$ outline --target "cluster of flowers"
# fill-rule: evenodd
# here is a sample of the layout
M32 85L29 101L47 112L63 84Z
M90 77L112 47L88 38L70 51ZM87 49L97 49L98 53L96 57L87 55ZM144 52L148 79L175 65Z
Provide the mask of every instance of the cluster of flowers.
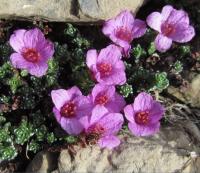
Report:
M87 141L93 140L98 143L100 147L112 149L120 144L120 140L116 136L122 127L124 119L121 113L123 111L125 116L128 121L128 126L131 132L137 136L146 136L154 134L159 130L160 124L160 120L164 114L164 110L163 106L152 98L149 94L142 92L137 96L132 104L126 106L124 98L116 92L115 85L124 85L126 81L125 66L121 56L128 57L131 46L131 43L134 38L138 38L144 35L146 31L146 26L145 22L134 18L131 12L127 11L123 11L116 17L105 22L102 30L104 34L110 38L114 43L99 51L92 49L87 52L86 58L86 62L92 77L97 83L88 96L84 96L76 85L68 90L62 89L52 90L51 95L54 106L53 111L57 121L67 133L73 135L84 134ZM29 73L38 77L43 76L46 72L48 68L47 63L48 59L52 57L54 52L54 47L51 41L46 40L42 32L38 29L30 30L18 30L10 37L10 44L16 52L11 55L10 59L14 67L22 69L26 69ZM189 25L189 19L187 13L181 10L177 10L170 6L165 6L160 13L155 11L147 17L147 24L152 28L159 32L155 40L155 45L158 51L164 52L171 47L172 41L181 42L186 42L192 39L195 35L194 28Z

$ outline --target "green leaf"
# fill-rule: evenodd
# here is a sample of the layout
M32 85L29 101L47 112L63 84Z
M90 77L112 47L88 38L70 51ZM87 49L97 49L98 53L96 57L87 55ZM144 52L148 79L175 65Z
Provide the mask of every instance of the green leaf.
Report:
M12 69L11 71L12 66L11 66L10 62L5 62L0 68L0 79L2 79L6 77L6 75L11 74L12 74Z
M6 118L2 115L0 117L0 125L6 122Z
M173 69L176 75L177 74L179 73L182 72L183 68L183 64L179 61L177 60L173 65Z
M120 86L120 94L122 94L126 99L129 95L133 94L133 90L132 86L126 83L125 85Z
M52 59L48 61L48 74L51 73L56 73L54 72L58 71L59 66L58 62L54 59Z
M77 33L77 29L71 24L67 24L65 29L64 30L64 35L72 37L75 37Z
M36 133L35 133L38 141L42 141L46 139L47 129L48 128L44 125L42 125L42 126L37 129L36 128Z
M47 135L47 141L50 145L51 144L57 140L53 132L49 133Z
M28 71L26 70L21 70L20 74L23 78L24 77L28 76Z
M22 84L22 82L19 75L17 74L16 73L13 77L8 80L8 85L9 85L12 92L12 93L16 93L16 92L19 86L20 87Z
M14 159L17 155L18 154L17 151L14 146L10 145L12 146L0 146L0 160L9 160Z
M78 141L78 137L74 136L68 136L63 139L69 143L69 144L76 143Z
M3 104L8 104L10 100L10 97L3 95L0 97L0 102L5 103Z
M35 129L39 127L43 124L44 124L45 120L46 120L44 115L40 112L42 111L36 111L38 112L32 113L30 114L31 120L33 127L34 129L35 127Z
M162 72L160 73L156 73L155 76L155 89L156 89L160 91L164 90L165 89L169 86L169 80L167 78L167 73L166 72Z
M15 141L17 144L21 144L22 145L29 140L30 137L33 136L34 132L33 134L33 129L32 125L27 122L27 120L22 120L20 126L16 129L14 131L15 137Z
M151 55L156 51L156 50L154 42L151 42L148 48L148 54Z
M0 142L6 142L10 141L10 133L8 129L4 128L2 129L0 129Z
M142 48L140 44L139 44L131 50L131 55L134 56L136 64L137 63L138 63L141 56L147 55L146 54L146 53L144 49Z
M28 150L34 152L32 153L36 153L42 148L40 146L36 141L32 140L29 144L28 146Z
M188 54L190 53L190 46L180 46L179 48L180 52L180 56L183 57Z

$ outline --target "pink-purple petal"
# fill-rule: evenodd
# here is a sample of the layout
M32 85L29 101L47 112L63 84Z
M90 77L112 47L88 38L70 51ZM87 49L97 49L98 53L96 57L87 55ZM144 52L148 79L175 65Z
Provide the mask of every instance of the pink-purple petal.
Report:
M173 10L173 7L171 5L168 5L164 6L161 13L162 17L162 20L164 21L168 20L167 19L170 15Z
M90 49L92 50L88 50L86 57L86 63L89 68L93 65L95 65L97 60L97 55L98 57L97 51L94 49Z
M83 130L83 126L82 125L79 121L78 119L74 118L66 118L62 117L61 120L61 126L68 134L72 135L76 135L80 134Z
M150 123L153 124L159 121L163 116L165 111L163 106L158 102L154 101L154 104L153 102L152 107L149 111Z
M190 41L195 36L195 32L194 27L185 25L184 23L180 23L182 24L177 24L175 28L176 32L172 35L171 36L172 40L179 43L185 43Z
M179 10L173 9L170 13L170 14L167 19L166 22L170 24L175 26L176 24L181 23L186 23L184 24L188 26L189 24L189 19L188 15L185 11L181 10Z
M133 24L134 26L132 30L133 38L138 38L144 35L146 31L146 23L144 21L137 19L136 18Z
M165 52L170 49L170 48L172 44L172 39L169 38L161 34L158 34L155 40L155 45L156 49L160 52Z
M163 18L162 20L162 15L158 12L154 12L152 13L148 16L146 21L147 21L148 26L149 26L153 29L159 32L161 32L161 26L162 22Z
M132 123L136 122L135 121L134 116L135 118L135 113L133 109L133 105L129 104L131 105L127 105L124 109L124 114L127 120L131 122Z
M119 112L123 109L126 104L126 103L123 97L120 95L116 93L113 99L109 102L108 102L106 106L109 111L112 112Z
M76 109L76 117L79 118L81 117L90 115L92 110L92 103L90 99L88 97L84 96L78 96L74 99L73 100L75 103L77 108Z
M25 46L25 42L24 44L23 38L26 31L27 30L21 29L17 30L11 35L9 42L11 46L16 52L21 53L22 50Z
M121 49L121 51L124 57L129 58L130 56L131 45L129 45L127 44L126 46Z
M129 123L128 125L129 129L132 133L134 135L139 137L142 136L146 136L153 135L159 131L160 126L160 122L156 122L158 123L147 125L149 126L145 126L134 123Z
M103 134L107 136L108 135L117 134L122 127L123 121L124 123L124 119L122 115L123 114L117 113L110 113L106 115L101 118L98 123L107 130L106 131L106 132Z
M37 77L41 77L45 75L48 69L48 64L45 62L41 62L40 64L38 63L32 63L32 65L27 68L28 72L32 75L36 76Z
M103 50L102 48L99 54L97 62L106 62L111 64L115 64L120 58L121 60L122 55L120 50L119 47L113 44L110 45L105 48Z
M111 135L110 136L106 136L99 139L98 143L101 148L107 148L111 150L112 149L120 145L120 141L118 137Z
M87 130L90 126L90 116L88 115L86 116L81 117L80 116L79 121L82 125L85 130Z
M110 75L108 79L108 77L102 78L98 81L101 83L101 82L104 83L106 85L114 85L119 84L117 85L122 85L126 83L126 75L124 71L119 71L115 70L115 72L111 75Z
M135 98L133 106L135 112L137 112L149 110L151 109L153 103L153 99L152 96L147 93L143 92L141 93Z
M130 43L126 41L116 37L115 35L110 35L110 39L115 43L124 49L128 48L129 46L130 48Z
M130 11L126 10L124 11L123 11L116 17L115 21L117 26L126 26L128 30L129 28L131 31L134 21L134 17L132 13Z
M103 106L97 105L93 108L92 113L90 120L90 124L93 124L100 120L100 119L108 113L108 110Z
M12 55L11 53L10 60L12 64L15 68L23 69L27 69L28 71L28 68L33 64L25 60L21 54L19 53L13 53Z
M115 24L115 20L113 19L109 19L111 20L106 21L103 26L102 30L103 34L109 37L110 35L110 34L114 33Z
M61 120L61 118L60 111L55 107L53 107L53 112L56 119L59 124Z
M57 89L59 90L52 90L51 93L51 97L54 104L56 108L60 111L61 107L68 101L70 100L70 97L67 91L68 90L61 89Z
M25 46L25 47L30 48L37 48L38 44L41 45L43 45L45 41L45 39L44 35L41 31L40 29L36 28L29 30L24 34L23 42L24 40Z
M47 40L41 45L39 43L37 46L37 50L38 50L42 58L42 60L48 61L47 60L53 57L54 51L54 45L51 41Z
M115 87L113 86L109 86L102 84L96 84L92 90L91 96L92 95L93 102L95 102L96 97L100 95L105 94L109 99L113 97L115 93Z
M82 96L82 92L80 90L77 86L74 86L69 89L67 91L70 99L74 99L75 97Z

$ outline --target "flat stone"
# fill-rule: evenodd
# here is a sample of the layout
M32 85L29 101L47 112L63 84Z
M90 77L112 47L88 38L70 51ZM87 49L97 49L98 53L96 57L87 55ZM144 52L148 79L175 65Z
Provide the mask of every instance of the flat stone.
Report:
M191 143L191 139L184 131L184 130L171 127L172 128L165 128L158 134L152 137L144 138L139 138L131 136L123 136L122 144L116 149L112 151L105 149L101 149L97 146L82 148L79 147L75 148L77 154L73 155L67 150L63 150L60 154L58 161L58 172L68 172L73 173L80 172L85 173L98 172L107 173L111 172L118 173L124 172L128 173L137 172L151 172L156 173L167 172L172 173L176 172L189 173L195 173L200 172L200 165L199 167L200 159L195 157L191 159L190 154L192 151L195 156L195 152L197 152L196 147Z
M113 150L101 149L96 145L92 146L83 147L75 145L72 150L62 150L58 156L47 151L43 151L37 154L28 167L26 172L47 173L51 172L52 173L75 173L79 172L84 173L98 172L105 173L113 172L116 173L127 172L125 173L139 172L162 173L160 172L173 173L199 173L200 169L199 146L193 142L193 135L189 134L181 127L174 127L168 127L162 128L160 132L154 136L141 138L126 134L121 135L122 141L121 145L117 148Z
M138 10L147 0L122 0L124 1L118 0L61 0L1 0L0 11L0 19L20 19L33 20L34 17L51 21L70 22L97 22L105 20L115 16L123 10L130 10L135 14Z

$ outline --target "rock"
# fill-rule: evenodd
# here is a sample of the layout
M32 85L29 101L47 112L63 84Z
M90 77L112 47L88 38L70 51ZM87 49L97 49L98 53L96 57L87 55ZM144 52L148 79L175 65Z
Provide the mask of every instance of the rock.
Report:
M169 127L171 128L163 128L160 133L151 137L141 138L130 136L123 136L122 144L116 149L112 151L105 149L101 149L97 146L88 147L84 148L76 147L75 146L76 154L72 154L69 150L65 150L61 151L60 156L58 160L58 172L74 173L79 172L85 173L98 172L107 173L112 172L119 173L124 172L128 173L135 172L151 172L158 173L162 172L173 173L171 172L195 173L200 172L200 159L195 156L196 151L198 153L199 149L195 145L191 143L190 137L183 129L179 128ZM190 155L191 151L193 158L191 159Z
M34 158L28 166L26 170L27 173L32 173L30 172L39 173L47 173L56 169L57 165L57 155L54 153L53 153L46 151L41 151L43 152L39 152Z
M78 22L95 22L105 20L117 15L121 11L126 9L130 10L134 13L136 13L143 3L148 0L122 0L124 1L116 0L59 0L1 0L0 11L0 18L13 19L26 19L33 20L33 17L38 17L42 19L46 19L50 21L55 21Z
M182 91L178 88L176 88L172 86L170 86L167 90L167 92L183 102L187 104L189 104L194 107L200 108L200 86L199 88L200 84L200 75L196 75L194 78L193 76L190 82L188 88L183 91Z

